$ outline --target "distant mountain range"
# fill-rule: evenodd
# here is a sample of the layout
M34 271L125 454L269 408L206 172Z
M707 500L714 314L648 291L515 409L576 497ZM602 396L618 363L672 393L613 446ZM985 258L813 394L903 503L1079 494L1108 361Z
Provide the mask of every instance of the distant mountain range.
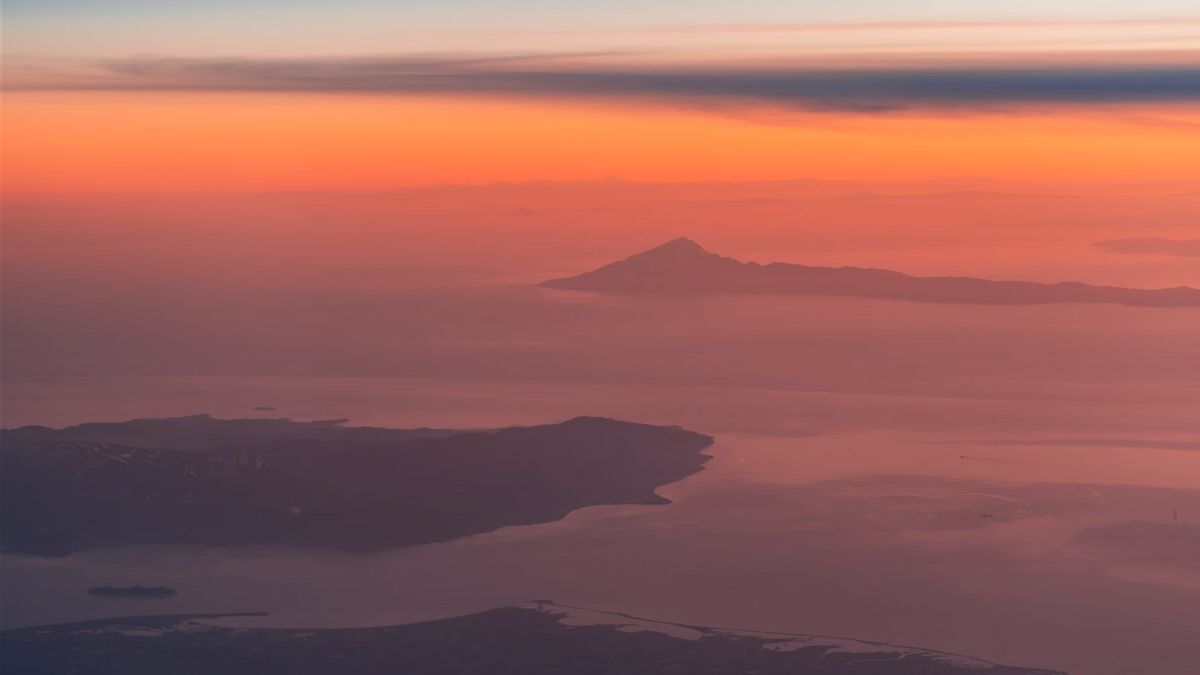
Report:
M1152 307L1200 307L1200 289L1185 287L1142 289L1091 285L1078 282L1042 283L1023 281L1000 281L966 277L918 277L891 270L853 267L823 267L784 263L761 264L741 261L709 252L691 239L678 238L652 249L577 276L545 281L540 285L551 288L631 294L704 294L725 293L792 294L859 297L937 303L958 303L1000 305L1020 305L1058 303L1108 303Z
M217 625L223 615L142 616L0 631L0 664L6 672L40 675L76 674L175 675L380 675L402 673L429 675L592 675L671 673L675 674L746 675L1065 675L1054 671L1001 665L957 654L835 637L722 629L664 622L543 601L533 602L469 615L406 625L341 629L230 628Z
M701 453L713 438L681 429L584 416L556 424L486 431L404 430L344 426L340 420L304 423L281 419L217 420L208 415L80 425L63 429L24 427L0 432L0 545L4 551L56 555L87 549L150 543L293 545L362 551L442 541L506 526L554 521L575 509L597 504L666 503L654 489L699 471L709 457Z

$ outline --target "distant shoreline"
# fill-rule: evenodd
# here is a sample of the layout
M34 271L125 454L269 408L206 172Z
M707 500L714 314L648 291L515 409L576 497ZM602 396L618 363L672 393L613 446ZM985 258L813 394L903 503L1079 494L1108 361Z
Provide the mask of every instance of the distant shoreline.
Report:
M204 620L264 615L260 613L191 614L121 617L0 631L4 667L27 672L71 672L83 675L104 675L117 669L131 675L156 675L163 672L215 672L257 675L294 672L296 662L304 662L307 672L373 675L383 671L452 673L487 675L497 672L580 673L642 672L646 663L676 663L681 671L733 675L749 672L824 673L832 675L924 673L930 675L968 675L979 673L1018 675L1066 675L1058 671L1009 666L949 652L829 636L722 629L667 622L541 600L432 621L356 628L254 628L221 626ZM465 659L463 645L470 645Z

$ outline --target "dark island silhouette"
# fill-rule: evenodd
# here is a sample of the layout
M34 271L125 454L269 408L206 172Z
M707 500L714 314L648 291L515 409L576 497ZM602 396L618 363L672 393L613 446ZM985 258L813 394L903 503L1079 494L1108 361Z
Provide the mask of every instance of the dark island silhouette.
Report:
M89 588L88 593L94 596L109 598L164 599L172 597L178 593L175 589L163 586L145 586L136 585L125 587L102 586Z
M722 293L793 294L871 298L920 302L1001 305L1021 305L1059 303L1109 303L1150 307L1200 307L1200 289L1181 287L1158 289L1140 289L1091 285L1078 282L1042 283L1022 281L999 281L965 277L918 277L891 270L853 267L821 267L777 262L768 264L741 261L709 252L694 241L681 237L639 254L580 275L542 282L541 287L629 294L699 294Z
M61 556L84 549L155 543L290 545L365 551L442 541L507 526L558 520L573 510L594 504L666 504L654 489L702 470L711 437L674 427L655 426L584 416L556 424L486 431L404 430L344 426L341 421L227 420L196 416L81 425L59 430L27 426L2 432L0 488L3 551Z
M406 625L343 629L230 628L217 625L223 618L247 615L189 615L132 617L0 631L0 664L5 672L44 675L71 673L78 675L156 675L167 672L179 675L326 675L380 675L400 673L475 675L607 675L615 673L704 673L708 675L1001 675L1065 675L1048 670L1007 666L956 654L836 637L734 630L670 623L544 601L538 601L464 616Z

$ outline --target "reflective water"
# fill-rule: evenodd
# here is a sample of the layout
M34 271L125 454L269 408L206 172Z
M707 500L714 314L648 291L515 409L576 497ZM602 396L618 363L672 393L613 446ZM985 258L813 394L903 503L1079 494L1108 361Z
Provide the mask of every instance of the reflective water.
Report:
M1194 673L1200 655L1200 321L1191 312L1104 307L992 308L810 299L735 298L626 300L495 289L398 300L366 330L311 346L280 332L280 353L319 352L348 371L373 358L386 373L407 368L421 377L105 377L11 380L4 386L6 426L207 412L220 416L277 415L301 419L347 417L360 424L480 427L543 422L588 414L686 426L718 437L706 471L660 490L672 505L591 507L556 522L372 555L274 548L143 547L87 552L63 558L4 557L4 622L14 626L118 614L267 610L266 625L341 626L392 623L446 616L539 598L696 624L839 635L960 652L1007 663L1065 669L1077 674ZM166 601L98 600L83 593L91 585L171 585L181 593Z

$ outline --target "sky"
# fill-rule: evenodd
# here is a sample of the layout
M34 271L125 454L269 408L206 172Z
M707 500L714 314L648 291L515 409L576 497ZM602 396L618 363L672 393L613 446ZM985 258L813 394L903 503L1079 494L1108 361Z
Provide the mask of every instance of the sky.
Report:
M170 0L12 0L5 5L9 51L49 57L74 56L118 57L146 53L199 56L213 55L300 55L473 48L561 46L571 42L615 46L640 43L635 32L701 27L758 26L782 27L803 24L861 24L967 22L1137 22L1196 18L1195 4L1181 0L1099 0L1082 4L1074 0L1013 0L1003 3L970 3L957 0L850 0L840 3L776 0L618 0L602 3L580 0L549 2L542 0L464 0L422 1L348 0L336 3L307 0ZM1083 37L1074 30L1057 31L1060 45ZM1030 42L1044 41L1046 36L1032 35Z
M1041 181L1154 181L1194 179L1200 166L1200 12L1180 1L963 3L944 0L843 2L562 2L451 0L447 2L118 1L16 0L5 5L6 138L4 191L27 194L374 190L405 186L547 180L742 181L813 178L891 180L987 177Z

